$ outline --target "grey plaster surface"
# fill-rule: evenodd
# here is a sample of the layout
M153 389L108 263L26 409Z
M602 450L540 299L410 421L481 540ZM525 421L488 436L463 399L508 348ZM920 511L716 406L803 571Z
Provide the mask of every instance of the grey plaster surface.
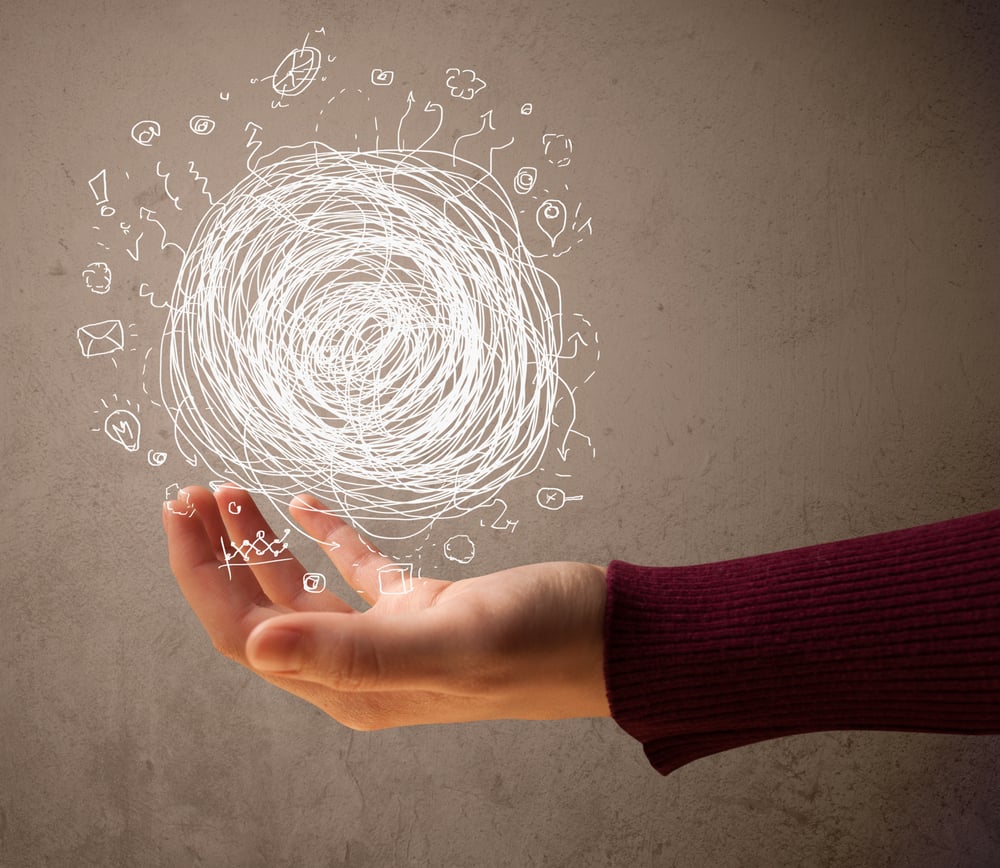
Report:
M165 484L209 481L174 458L159 469L92 432L102 400L144 400L136 366L80 357L76 328L115 315L135 323L134 347L156 344L163 318L136 294L141 271L125 269L107 297L87 292L80 272L112 237L87 183L107 166L111 204L131 220L139 206L169 211L150 158L127 135L136 120L157 117L165 129L157 153L191 202L189 115L228 117L198 167L224 190L248 120L263 123L277 145L283 121L250 86L311 29L326 27L346 80L369 67L395 68L400 85L426 93L447 66L473 67L487 81L500 135L514 108L530 100L549 130L573 136L573 190L593 215L594 234L558 264L566 311L584 311L599 330L603 354L596 377L579 392L580 427L592 434L598 458L574 471L575 501L546 516L525 508L516 534L485 544L475 568L551 559L691 564L908 526L996 507L1000 501L1000 15L994 2L693 2L357 2L4 1L0 7L0 254L4 559L0 611L0 864L7 866L839 866L994 866L1000 863L1000 738L829 732L758 745L698 761L663 779L649 768L638 745L609 721L508 722L355 734L216 655L170 577L158 515ZM169 431L147 404L144 433L150 444L169 444ZM170 287L170 259L146 260L155 287ZM125 169L148 180L128 188ZM178 234L194 229L174 214Z

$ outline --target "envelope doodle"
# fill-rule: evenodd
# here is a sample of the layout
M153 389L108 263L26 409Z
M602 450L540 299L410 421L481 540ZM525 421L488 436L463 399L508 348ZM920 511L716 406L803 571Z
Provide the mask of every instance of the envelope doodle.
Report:
M82 326L77 329L77 337L82 353L85 358L111 354L124 349L124 333L122 324L120 320L107 320Z

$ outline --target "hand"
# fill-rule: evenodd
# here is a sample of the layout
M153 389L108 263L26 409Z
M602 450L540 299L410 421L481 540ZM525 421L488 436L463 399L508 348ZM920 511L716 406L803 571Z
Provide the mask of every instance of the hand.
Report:
M184 594L219 651L274 684L302 698L351 728L365 730L405 725L510 718L541 719L609 715L603 675L604 569L580 563L537 564L455 582L413 578L413 590L405 595L379 594L379 569L391 563L312 496L299 496L292 504L292 514L310 536L319 541L342 576L372 607L361 613L330 592L311 593L303 587L304 568L290 551L251 553L247 562L233 558L227 571L225 554L245 540L276 539L248 493L227 485L214 493L200 487L185 488L179 500L164 504L163 517L172 569Z

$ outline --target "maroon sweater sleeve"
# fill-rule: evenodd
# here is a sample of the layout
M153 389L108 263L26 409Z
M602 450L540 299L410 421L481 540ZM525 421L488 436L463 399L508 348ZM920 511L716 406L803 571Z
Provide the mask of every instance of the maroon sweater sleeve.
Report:
M685 567L655 568L612 562L607 571L608 593L605 626L605 678L614 720L643 744L652 765L664 774L702 756L762 740L811 731L861 729L983 734L1000 732L1000 509L990 512L916 528L724 562Z

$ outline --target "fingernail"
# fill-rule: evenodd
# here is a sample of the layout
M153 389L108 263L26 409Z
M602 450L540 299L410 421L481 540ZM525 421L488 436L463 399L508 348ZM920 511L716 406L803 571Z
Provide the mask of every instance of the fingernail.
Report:
M247 651L249 661L255 668L272 672L298 672L302 666L302 634L298 630L282 627L276 627L263 630L252 637Z

